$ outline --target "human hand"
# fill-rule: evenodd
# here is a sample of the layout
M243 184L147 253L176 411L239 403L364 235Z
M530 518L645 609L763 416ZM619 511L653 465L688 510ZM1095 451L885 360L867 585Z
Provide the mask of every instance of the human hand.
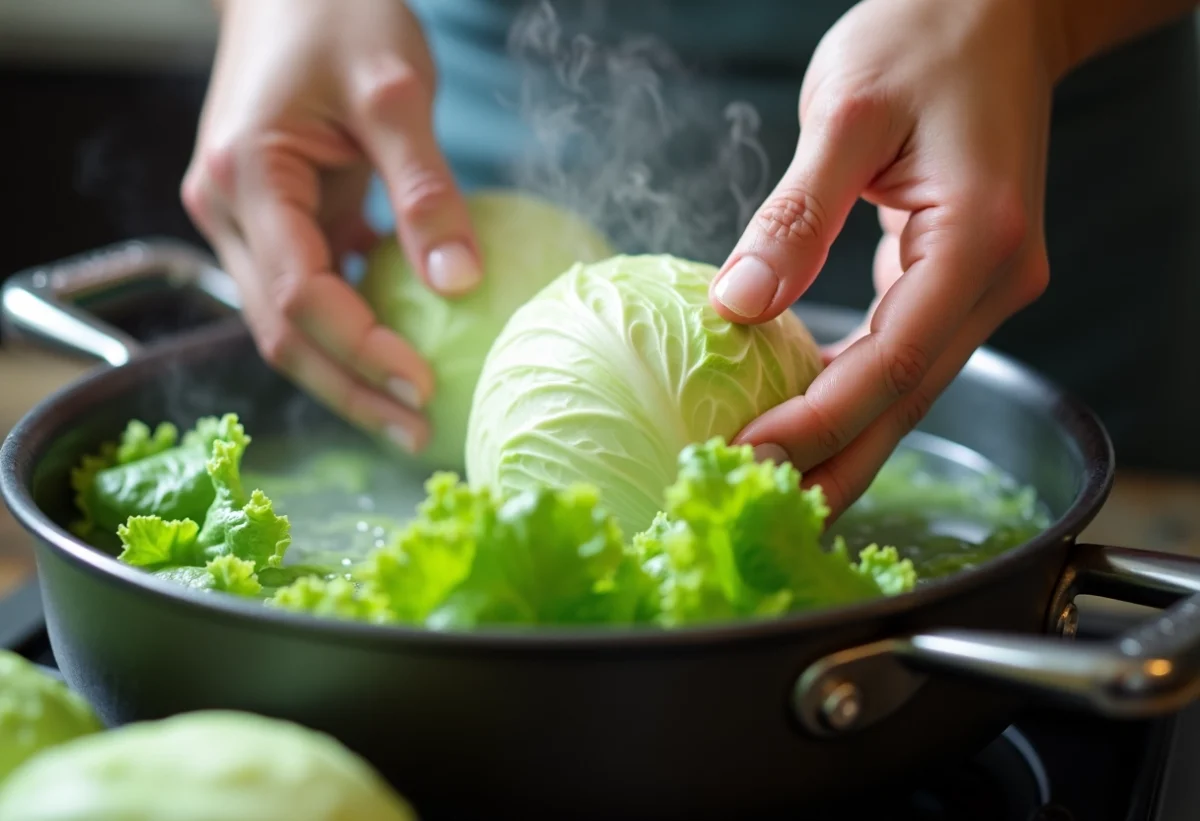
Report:
M348 420L369 431L384 434L411 452L428 442L428 425L418 411L435 389L432 371L409 344L377 321L368 306L338 270L345 253L366 250L377 239L363 218L363 201L372 168L377 168L388 189L402 246L429 286L449 297L470 291L482 276L466 207L433 137L432 108L435 80L433 62L416 19L399 0L226 0L218 5L222 19L220 44L191 163L181 190L187 211L239 286L246 321L265 360Z
M858 197L877 205L885 232L876 254L874 273L877 296L862 327L826 351L827 367L806 392L751 421L735 441L753 444L761 458L788 459L805 474L805 485L822 485L835 517L860 496L904 435L913 429L974 352L1010 316L1036 299L1048 285L1049 273L1042 223L1051 94L1058 70L1056 29L1037 0L866 0L849 11L822 39L805 78L800 97L801 136L794 160L754 218L712 285L710 296L716 311L733 322L766 322L788 309L813 281Z

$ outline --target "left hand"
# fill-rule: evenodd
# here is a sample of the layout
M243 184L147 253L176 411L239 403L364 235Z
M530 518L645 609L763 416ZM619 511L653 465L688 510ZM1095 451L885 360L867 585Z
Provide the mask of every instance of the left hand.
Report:
M1039 297L1050 281L1043 229L1043 206L1052 87L1055 81L1053 27L1039 0L865 0L849 11L822 39L806 75L800 97L801 136L795 157L714 281L710 296L715 309L728 320L744 323L766 322L788 309L816 277L851 208L860 196L878 207L884 231L873 266L877 297L862 328L826 351L828 366L805 393L767 412L744 428L735 441L753 444L761 457L786 458L805 474L805 485L822 485L835 517L862 493L904 435L911 431L971 356L1007 318Z

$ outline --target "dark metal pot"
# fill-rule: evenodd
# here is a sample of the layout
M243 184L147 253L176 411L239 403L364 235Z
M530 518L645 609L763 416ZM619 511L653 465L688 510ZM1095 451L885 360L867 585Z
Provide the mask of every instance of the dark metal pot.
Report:
M1173 711L1197 696L1200 679L1200 562L1173 556L1075 544L1109 492L1114 464L1109 439L1092 413L1028 370L991 352L979 352L922 423L922 430L961 444L1037 488L1055 520L1038 538L980 567L927 585L908 595L771 621L679 630L501 631L455 634L327 621L262 608L254 602L191 592L124 565L71 536L63 525L72 515L67 473L82 453L115 436L130 417L188 424L198 415L237 411L250 431L295 430L301 419L337 425L262 364L245 329L236 320L145 349L84 313L77 299L158 280L187 282L232 305L237 299L207 258L173 244L136 243L26 274L8 285L3 302L9 328L48 335L118 366L96 372L40 404L15 428L0 451L0 490L15 516L36 538L39 576L51 641L64 676L113 724L204 708L248 709L326 730L364 754L430 817L624 819L743 818L790 810L895 780L939 756L970 751L1002 730L1031 695L1055 698L1122 717ZM1109 642L1074 642L1073 597L1093 593L1169 609L1143 629ZM855 323L856 315L809 305L799 311L819 339L835 338Z

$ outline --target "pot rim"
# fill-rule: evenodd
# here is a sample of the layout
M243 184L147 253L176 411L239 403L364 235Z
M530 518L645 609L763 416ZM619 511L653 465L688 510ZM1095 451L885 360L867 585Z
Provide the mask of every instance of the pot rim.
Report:
M0 447L0 494L20 525L57 557L135 595L152 596L165 605L198 611L215 620L252 624L314 639L436 651L484 650L562 652L691 648L783 638L851 623L862 624L932 605L1010 574L1041 551L1062 542L1072 543L1094 517L1110 492L1115 473L1112 441L1098 417L1082 402L1025 365L986 347L978 350L962 371L1051 416L1077 446L1086 471L1079 491L1067 510L1036 537L974 568L926 583L912 592L865 602L758 620L749 619L676 628L628 627L513 628L492 626L464 631L438 631L419 626L351 622L270 608L256 601L192 590L124 564L58 526L34 502L31 487L35 466L53 441L98 399L108 399L143 383L167 366L221 356L228 349L246 343L250 334L237 318L152 346L124 366L99 368L43 399L20 420ZM857 311L805 304L804 309L858 317Z

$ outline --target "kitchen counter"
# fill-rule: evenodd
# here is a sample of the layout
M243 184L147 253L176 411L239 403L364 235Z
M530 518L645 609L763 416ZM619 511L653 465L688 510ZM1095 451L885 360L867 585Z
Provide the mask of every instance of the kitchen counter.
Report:
M1200 480L1128 473L1119 476L1112 497L1083 538L1090 541L1183 553L1200 557ZM91 363L27 347L9 345L0 349L0 434L5 435L24 413L40 399L94 367ZM33 566L28 537L5 510L0 508L0 598L29 575Z
M77 378L93 367L93 363L29 348L8 345L0 347L0 436L5 436L21 417L36 403L60 387ZM4 506L0 504L0 599L33 571L33 560L29 545L30 537L17 525Z

